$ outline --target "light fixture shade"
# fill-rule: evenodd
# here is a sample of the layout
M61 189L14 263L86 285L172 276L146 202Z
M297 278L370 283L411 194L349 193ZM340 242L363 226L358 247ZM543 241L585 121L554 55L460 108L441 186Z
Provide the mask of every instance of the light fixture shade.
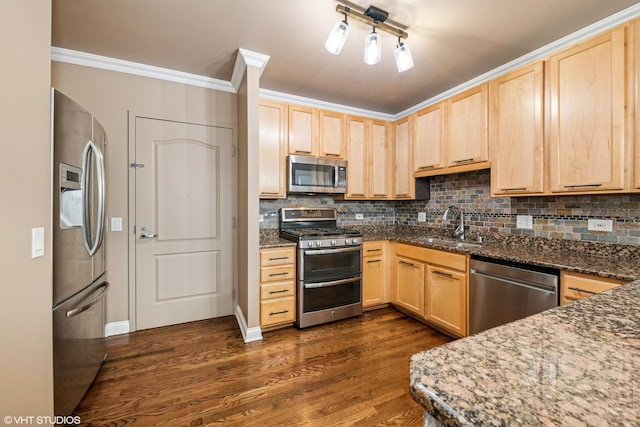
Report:
M400 41L397 46L394 52L398 72L403 72L413 67L414 64L409 46L404 43Z
M337 55L341 52L349 33L349 26L345 18L345 21L340 21L335 24L332 29L325 43L326 48L331 54Z
M364 61L366 64L373 65L379 63L381 59L381 38L379 34L375 32L375 26L373 30L365 39L364 56Z

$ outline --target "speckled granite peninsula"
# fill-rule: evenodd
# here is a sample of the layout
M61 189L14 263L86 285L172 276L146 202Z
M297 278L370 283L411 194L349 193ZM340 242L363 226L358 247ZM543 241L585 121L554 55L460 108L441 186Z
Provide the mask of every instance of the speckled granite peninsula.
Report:
M425 409L425 426L443 425L452 426L640 426L640 280L605 293L597 295L456 341L435 349L413 355L410 360L410 393Z

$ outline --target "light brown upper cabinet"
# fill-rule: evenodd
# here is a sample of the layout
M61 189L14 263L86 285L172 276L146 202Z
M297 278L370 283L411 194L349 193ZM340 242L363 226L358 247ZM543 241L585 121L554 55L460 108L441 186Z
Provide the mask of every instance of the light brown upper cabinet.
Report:
M502 76L490 82L489 89L490 110L489 115L489 138L491 146L491 195L535 194L544 192L544 147L543 96L544 92L543 63L538 62Z
M394 165L393 170L395 174L393 181L393 199L413 199L415 196L415 180L413 176L413 155L412 153L413 115L409 115L399 120L394 123ZM381 174L385 171L377 171Z
M635 153L634 176L634 187L636 191L640 189L640 91L636 91L635 108ZM634 24L635 34L635 57L640 59L640 20L636 20ZM640 87L640 65L636 58L636 65L635 70L633 67L629 67L633 75L633 82L635 79L636 87Z
M451 167L489 162L488 148L487 115L487 84L483 84L447 99L447 108L449 117L448 124L447 165Z
M445 165L444 155L445 153L445 112L444 103L440 103L435 105L428 107L415 113L414 123L415 129L414 137L415 167L415 172L428 171L442 169Z
M334 158L345 158L345 152L345 114L322 110L315 108L289 104L288 109L289 139L288 150L289 154Z
M550 150L549 169L550 191L555 193L616 192L629 189L628 170L630 166L625 163L625 134L627 126L625 110L628 93L626 64L627 60L626 49L628 26L625 25L590 39L550 57L549 62L550 130Z
M354 116L346 116L346 148L348 165L347 192L344 199L389 199L389 183L388 174L389 168L388 127L387 122L383 121Z
M415 177L421 177L469 171L489 168L488 125L488 84L483 84L458 94L438 104L428 107L413 114L415 122L413 134L415 157Z
M259 182L260 198L286 198L286 167L285 163L287 146L287 104L273 101L261 100L259 107Z

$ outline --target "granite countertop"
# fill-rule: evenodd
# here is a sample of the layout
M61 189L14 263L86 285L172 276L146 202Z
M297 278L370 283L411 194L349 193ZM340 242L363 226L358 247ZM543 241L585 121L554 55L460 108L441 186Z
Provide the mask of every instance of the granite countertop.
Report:
M412 397L425 408L425 425L436 425L433 421L446 426L518 426L523 425L556 426L560 425L623 426L640 425L640 401L637 396L640 381L640 280L630 284L450 343L434 349L413 355L410 360L410 390Z
M259 244L261 249L264 248L271 248L292 246L294 247L298 244L292 241L281 238L278 235L266 234L261 233L260 238Z

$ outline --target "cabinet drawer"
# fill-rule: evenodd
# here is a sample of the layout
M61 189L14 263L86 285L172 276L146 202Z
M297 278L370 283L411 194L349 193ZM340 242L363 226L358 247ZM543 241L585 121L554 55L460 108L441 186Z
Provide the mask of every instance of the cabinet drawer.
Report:
M266 284L262 284L260 287L260 296L261 300L265 300L290 296L295 296L295 281L291 280L293 281L278 282Z
M383 255L384 251L384 242L365 242L363 245L363 257L368 257L373 256L378 257Z
M415 259L429 264L440 265L463 272L467 270L467 255L460 254L436 249L425 248L406 244L396 244L396 255Z
M566 273L562 272L561 277L561 302L562 304L590 296L590 295L603 292L614 288L621 285L623 282L619 280L577 273Z
M263 267L279 265L294 264L295 262L295 248L282 248L280 249L264 249L260 251L260 266Z
M276 324L293 322L295 319L295 297L286 297L261 302L261 314L260 319L261 326L267 326Z
M284 265L286 266L265 267L261 267L260 272L260 283L290 280L295 280L295 265Z

